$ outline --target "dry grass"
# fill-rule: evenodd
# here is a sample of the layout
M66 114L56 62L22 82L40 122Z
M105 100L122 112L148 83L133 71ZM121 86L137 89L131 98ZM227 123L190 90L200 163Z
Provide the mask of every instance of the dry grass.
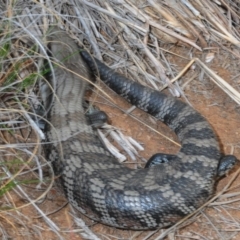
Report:
M50 61L46 51L45 37L50 23L58 22L78 43L93 53L96 57L131 79L159 90L167 88L175 96L181 96L188 101L183 91L199 75L200 82L211 81L216 85L238 104L240 103L239 84L239 75L240 41L239 28L240 14L238 1L214 1L206 0L192 1L116 0L108 1L98 0L92 1L80 0L60 1L54 0L38 1L24 0L14 1L9 0L0 2L1 19L0 38L0 124L1 198L0 227L2 239L12 238L43 239L82 239L78 236L88 239L163 239L167 236L171 239L231 239L240 232L239 220L239 186L235 180L239 173L239 169L225 187L205 205L210 207L205 211L200 210L189 220L197 222L200 227L186 228L181 230L180 226L190 224L186 219L169 229L145 232L123 231L96 225L91 226L90 221L86 220L87 224L69 214L68 209L58 215L65 222L59 221L52 217L52 212L58 211L65 203L60 206L43 203L51 194L54 177L51 167L44 157L42 150L44 135L38 124L34 121L40 113L36 111L36 106L41 109L41 86L45 83L44 60ZM210 63L218 58L224 68L231 68L232 74L231 80L218 76ZM228 58L223 60L221 53L225 52ZM175 62L183 64L176 66ZM207 91L203 96L209 96ZM235 210L238 215L232 215ZM233 66L228 66L230 61Z

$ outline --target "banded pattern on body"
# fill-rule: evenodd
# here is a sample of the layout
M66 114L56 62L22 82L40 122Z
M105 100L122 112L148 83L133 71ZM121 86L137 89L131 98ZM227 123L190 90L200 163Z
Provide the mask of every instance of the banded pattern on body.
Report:
M212 129L206 120L196 111L184 103L166 95L143 86L115 73L113 78L113 71L97 60L93 60L87 52L81 52L84 61L77 52L79 47L63 32L57 29L53 29L48 39L51 40L51 50L52 56L64 65L64 69L60 67L55 68L56 84L56 95L49 116L52 126L48 126L47 133L48 141L52 142L48 147L48 155L54 166L56 173L61 175L61 180L68 200L77 209L89 217L105 224L121 228L136 229L152 229L171 225L199 207L212 195L220 157L219 146ZM171 162L144 169L132 170L121 165L105 148L92 129L87 123L82 105L86 86L84 78L91 79L90 71L85 61L95 73L99 72L101 77L107 85L130 102L163 122L175 131L181 142L182 146L179 152ZM65 69L69 69L82 77L76 75ZM95 63L99 66L97 71Z

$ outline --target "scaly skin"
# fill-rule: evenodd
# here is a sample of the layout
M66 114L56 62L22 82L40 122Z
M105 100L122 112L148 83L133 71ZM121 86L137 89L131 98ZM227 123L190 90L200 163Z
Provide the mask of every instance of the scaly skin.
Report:
M113 75L113 71L108 68L100 62L97 63L101 77L107 85L130 102L163 122L173 129L181 141L182 147L174 159L167 163L144 169L132 170L121 165L116 160L104 147L94 131L87 123L83 108L83 98L86 87L86 82L84 78L91 79L90 70L79 54L72 54L78 51L77 45L63 32L58 29L54 28L49 37L53 57L62 63L66 69L55 67L56 89L49 117L51 124L46 131L49 143L48 148L48 158L52 161L56 174L60 174L65 193L70 203L81 212L89 217L105 224L121 228L134 229L151 229L168 226L173 224L202 205L212 195L220 157L219 146L212 129L204 117L187 105L180 101L131 81L120 75ZM96 72L95 64L88 52L82 52L82 56L92 70L91 71ZM67 69L76 72L78 76L66 70Z

